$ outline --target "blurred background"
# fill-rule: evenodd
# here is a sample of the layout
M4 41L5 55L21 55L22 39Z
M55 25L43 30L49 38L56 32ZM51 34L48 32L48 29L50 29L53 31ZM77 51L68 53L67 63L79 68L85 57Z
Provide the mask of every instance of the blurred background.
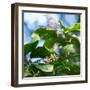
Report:
M31 42L32 38L31 37L32 32L34 32L37 28L42 27L47 27L53 29L57 29L58 27L58 21L61 21L64 26L67 27L71 27L72 26L79 21L80 21L80 15L78 14L62 14L64 13L59 14L47 13L36 13L28 12L24 12L24 44L26 44L30 42Z

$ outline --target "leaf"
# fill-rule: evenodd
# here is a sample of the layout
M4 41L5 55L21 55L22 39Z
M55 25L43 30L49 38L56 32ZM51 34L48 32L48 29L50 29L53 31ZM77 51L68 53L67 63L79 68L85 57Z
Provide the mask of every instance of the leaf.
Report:
M80 31L80 23L77 23L68 30L70 31L77 31L75 30Z
M39 57L44 58L51 55L53 53L45 47L43 46L44 47L40 47L36 48L32 51L30 56L31 58L35 58Z
M32 74L29 69L29 68L28 64L26 67L25 65L24 72L24 76L27 77L28 76L32 76Z
M44 46L49 47L47 48L52 48L56 41L54 38L50 38L50 39L45 40L45 42Z
M80 63L78 61L77 63L73 62L63 62L63 69L62 67L63 70L62 71L68 75L76 75L80 74Z
M45 40L50 38L53 37L57 37L56 30L48 30L45 28L39 28L34 32L39 35L41 39L45 39Z
M75 44L78 49L80 49L80 43L79 39L76 35L72 35L71 42L71 43Z
M34 63L33 65L40 70L44 72L52 72L54 68L54 66L50 64L40 64Z
M51 62L49 63L54 65L54 68L56 66L60 66L61 65L61 61L59 59Z
M37 45L38 41L37 41L33 43L31 43L24 45L24 56L33 50Z
M63 25L61 21L59 21L60 28L61 28L65 31L69 32L74 31L80 31L80 23L76 23L71 27L67 28Z
M35 33L36 35L37 33L40 37L40 38L45 40L45 46L49 48L53 48L51 47L56 43L60 43L61 45L65 45L66 44L65 39L63 36L63 34L57 30L48 30L44 28L40 28L36 30Z
M61 29L65 29L66 27L61 23L63 22L59 21L59 25Z
M74 44L69 44L65 46L64 47L65 53L75 53L76 52Z
M38 34L34 33L32 33L32 43L37 41L41 39L40 38Z
M65 28L65 31L69 32L74 31L80 31L80 23L77 23L75 24L71 27L69 28Z
M80 57L80 54L73 54L75 55L71 54L67 56L67 59L78 57Z

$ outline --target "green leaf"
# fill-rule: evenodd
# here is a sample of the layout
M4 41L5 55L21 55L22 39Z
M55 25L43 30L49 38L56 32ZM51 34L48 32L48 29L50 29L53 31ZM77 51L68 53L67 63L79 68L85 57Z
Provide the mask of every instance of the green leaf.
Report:
M24 75L25 77L32 76L32 74L29 69L30 67L28 65L24 67Z
M69 44L65 46L64 47L65 53L75 53L76 52L74 44Z
M26 44L24 46L24 56L33 50L37 45L38 41L35 41L37 42Z
M54 65L54 67L59 66L61 65L61 61L59 59L51 62L49 63Z
M39 47L34 49L31 53L30 57L32 58L36 58L39 57L44 58L51 55L53 52L52 52L45 47L43 46L44 47Z
M65 45L66 44L65 39L63 36L63 34L57 30L48 30L44 28L41 28L37 29L34 33L38 34L40 37L40 38L45 40L45 46L49 48L53 48L51 47L56 43L60 43L61 45Z
M80 31L80 23L76 23L75 25L71 27L69 31L75 31L73 30L77 31L76 30L79 31Z
M52 72L54 68L54 66L50 64L40 64L34 63L34 66L40 70L44 72Z
M70 59L71 57L71 59L76 57L80 57L80 54L71 54L67 56L67 59Z
M32 43L37 41L41 39L40 38L38 34L34 33L32 33Z
M52 37L57 37L56 30L48 30L45 28L39 28L34 32L40 36L40 38L45 39L45 40Z
M60 20L59 23L60 28L65 29L66 28L62 23Z
M45 40L45 42L44 46L45 46L51 49L55 43L57 41L53 38L52 38Z
M63 66L62 71L68 75L79 75L80 73L80 62L74 63L76 62L63 62Z
M72 35L71 42L72 43L75 45L76 45L77 48L80 49L80 43L79 39L76 35Z
M65 28L65 31L69 32L74 31L80 31L80 23L77 23L75 24L71 27L69 28Z

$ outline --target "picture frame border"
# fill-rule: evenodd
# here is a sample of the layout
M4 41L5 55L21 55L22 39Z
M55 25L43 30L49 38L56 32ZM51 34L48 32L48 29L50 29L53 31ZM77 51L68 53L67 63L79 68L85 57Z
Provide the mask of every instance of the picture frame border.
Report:
M32 86L36 86L49 85L54 85L67 84L82 83L87 83L88 81L88 57L87 59L88 55L88 7L75 6L71 6L57 5L52 5L40 4L24 3L13 3L15 4L11 4L11 86L18 87ZM31 84L33 83L29 84L18 84L18 7L21 6L27 6L31 7L29 6L35 7L39 7L54 8L72 9L85 10L85 31L86 29L85 36L85 46L86 44L85 51L86 51L85 56L85 60L86 58L85 63L85 80L75 81L59 82L55 82L43 83L39 83Z

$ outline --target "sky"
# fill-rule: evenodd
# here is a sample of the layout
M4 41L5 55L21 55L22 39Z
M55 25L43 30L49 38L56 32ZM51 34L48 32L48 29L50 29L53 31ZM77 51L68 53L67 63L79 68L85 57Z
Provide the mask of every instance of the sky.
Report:
M76 14L60 14L46 13L36 13L28 12L24 12L24 44L26 44L30 42L31 42L32 38L31 37L32 32L34 32L37 28L42 27L47 27L54 28L54 29L58 28L58 21L60 20L63 24L65 27L70 27L75 24L78 20L80 15Z

